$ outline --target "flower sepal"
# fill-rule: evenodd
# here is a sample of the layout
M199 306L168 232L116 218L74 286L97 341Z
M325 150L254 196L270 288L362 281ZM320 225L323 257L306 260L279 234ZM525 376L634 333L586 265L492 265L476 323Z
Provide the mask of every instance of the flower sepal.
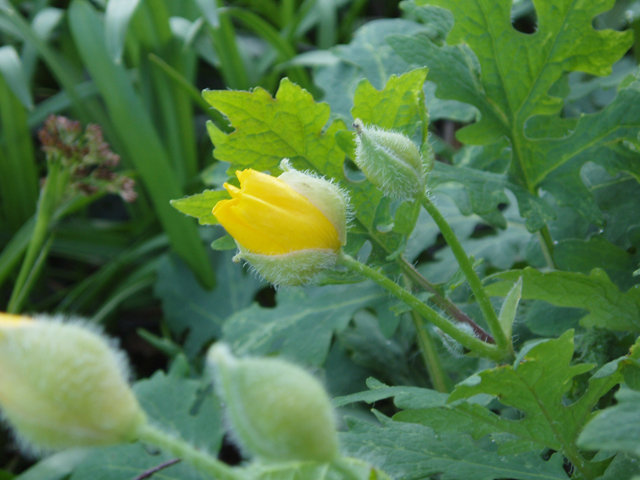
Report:
M331 249L310 249L300 250L278 255L265 255L251 252L238 244L239 252L233 258L234 262L247 261L254 270L266 280L276 286L293 286L316 283L321 279L322 272L333 267L337 262L339 254Z

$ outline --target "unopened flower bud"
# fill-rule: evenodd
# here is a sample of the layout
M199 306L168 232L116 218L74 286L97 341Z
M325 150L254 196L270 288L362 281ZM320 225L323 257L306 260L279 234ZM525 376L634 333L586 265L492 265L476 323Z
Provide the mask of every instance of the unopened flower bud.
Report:
M127 382L126 363L123 354L112 349L101 335L77 323L63 323L59 321L32 320L26 317L0 314L0 405L2 414L27 446L37 449L59 449L80 446L108 445L134 441L136 430L147 419Z
M353 124L357 134L356 142L357 146L355 162L371 182L375 185L386 195L393 198L413 198L425 192L428 167L418 149L409 138L402 134L373 127L366 127L360 119L356 119Z
M232 198L218 202L213 210L213 214L235 240L239 248L239 253L234 259L247 261L265 278L272 283L285 286L309 283L319 273L335 264L342 246L346 243L347 199L342 190L330 181L292 169L285 159L280 166L285 172L277 178L251 169L236 173L240 182L240 189L229 184L224 185Z
M276 462L301 461L330 462L338 456L338 442L334 416L327 393L317 380L301 368L282 360L269 358L235 358L226 345L217 344L209 351L208 358L215 368L217 390L225 403L230 421L237 439L243 447L263 460Z

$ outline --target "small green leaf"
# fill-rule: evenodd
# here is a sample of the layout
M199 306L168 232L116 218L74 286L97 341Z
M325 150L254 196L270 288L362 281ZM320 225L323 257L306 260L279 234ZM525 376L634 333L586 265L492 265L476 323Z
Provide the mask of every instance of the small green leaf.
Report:
M85 461L75 468L68 480L85 480L89 479L112 480L128 480L133 479L166 462L176 458L168 454L155 451L149 452L149 449L139 442L132 445L122 445L91 450ZM180 462L163 470L156 476L165 480L209 480L210 477L204 475L195 470L186 462Z
M67 480L77 465L81 464L91 454L91 450L85 449L72 449L57 453L52 455L40 461L16 477L17 480Z
M370 390L341 397L333 398L332 403L335 408L358 402L364 402L371 404L381 400L394 397L394 404L400 408L410 408L414 409L444 406L448 395L433 390L415 387L399 386L390 387L372 378L368 378L366 383Z
M212 213L213 208L220 200L226 200L231 198L226 190L206 190L201 193L190 196L180 199L171 200L170 204L179 211L187 215L198 218L199 225L214 225L219 223Z
M211 249L221 251L228 250L232 250L237 248L237 245L235 241L231 236L227 234L211 243Z
M357 86L354 97L354 106L351 113L354 118L360 118L366 125L371 124L387 130L393 130L410 137L414 134L421 120L417 106L421 104L422 90L428 73L428 68L420 68L408 72L400 76L390 75L383 90L378 90L367 80L362 80Z
M510 339L512 335L513 323L514 322L517 309L521 297L522 289L522 278L520 278L514 285L510 292L508 294L503 303L499 316L499 322L507 338Z

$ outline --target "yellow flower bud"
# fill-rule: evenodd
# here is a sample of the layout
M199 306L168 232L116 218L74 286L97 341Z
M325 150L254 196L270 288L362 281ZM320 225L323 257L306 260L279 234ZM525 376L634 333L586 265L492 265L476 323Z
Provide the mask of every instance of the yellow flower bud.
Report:
M347 200L343 192L332 182L292 169L285 159L280 167L286 172L277 178L251 169L235 172L240 182L240 189L225 182L224 186L233 198L217 202L212 214L237 242L240 252L236 259L245 259L270 282L281 285L294 285L306 283L322 270L334 265L342 245L346 244Z
M338 442L335 422L328 395L320 383L302 368L281 360L270 358L235 358L226 345L217 344L209 351L208 358L215 368L217 390L225 403L231 425L241 446L264 460L277 462L296 461L330 462L338 456Z
M0 313L0 406L3 415L25 443L36 449L59 449L78 446L91 446L115 444L135 440L136 429L147 420L127 382L124 355L111 348L103 337L80 324L38 320Z
M375 127L366 127L360 119L356 119L353 124L357 134L356 142L357 146L355 162L369 180L386 195L393 198L413 198L425 192L427 173L432 167L429 163L431 159L424 160L418 149L409 138L400 133L385 130Z

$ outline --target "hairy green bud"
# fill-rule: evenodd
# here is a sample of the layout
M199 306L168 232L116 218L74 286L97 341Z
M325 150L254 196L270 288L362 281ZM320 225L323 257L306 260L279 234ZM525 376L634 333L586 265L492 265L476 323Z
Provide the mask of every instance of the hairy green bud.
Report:
M375 185L386 195L393 198L414 198L425 191L427 175L429 169L418 149L409 138L399 133L378 128L365 126L360 119L356 119L353 124L357 134L356 142L357 146L355 162L371 182Z
M279 359L265 358L235 358L226 345L217 344L209 350L208 359L214 366L217 389L225 404L233 431L242 447L263 460L274 462L299 461L332 462L338 455L338 440L333 412L328 395L318 380L299 367Z

